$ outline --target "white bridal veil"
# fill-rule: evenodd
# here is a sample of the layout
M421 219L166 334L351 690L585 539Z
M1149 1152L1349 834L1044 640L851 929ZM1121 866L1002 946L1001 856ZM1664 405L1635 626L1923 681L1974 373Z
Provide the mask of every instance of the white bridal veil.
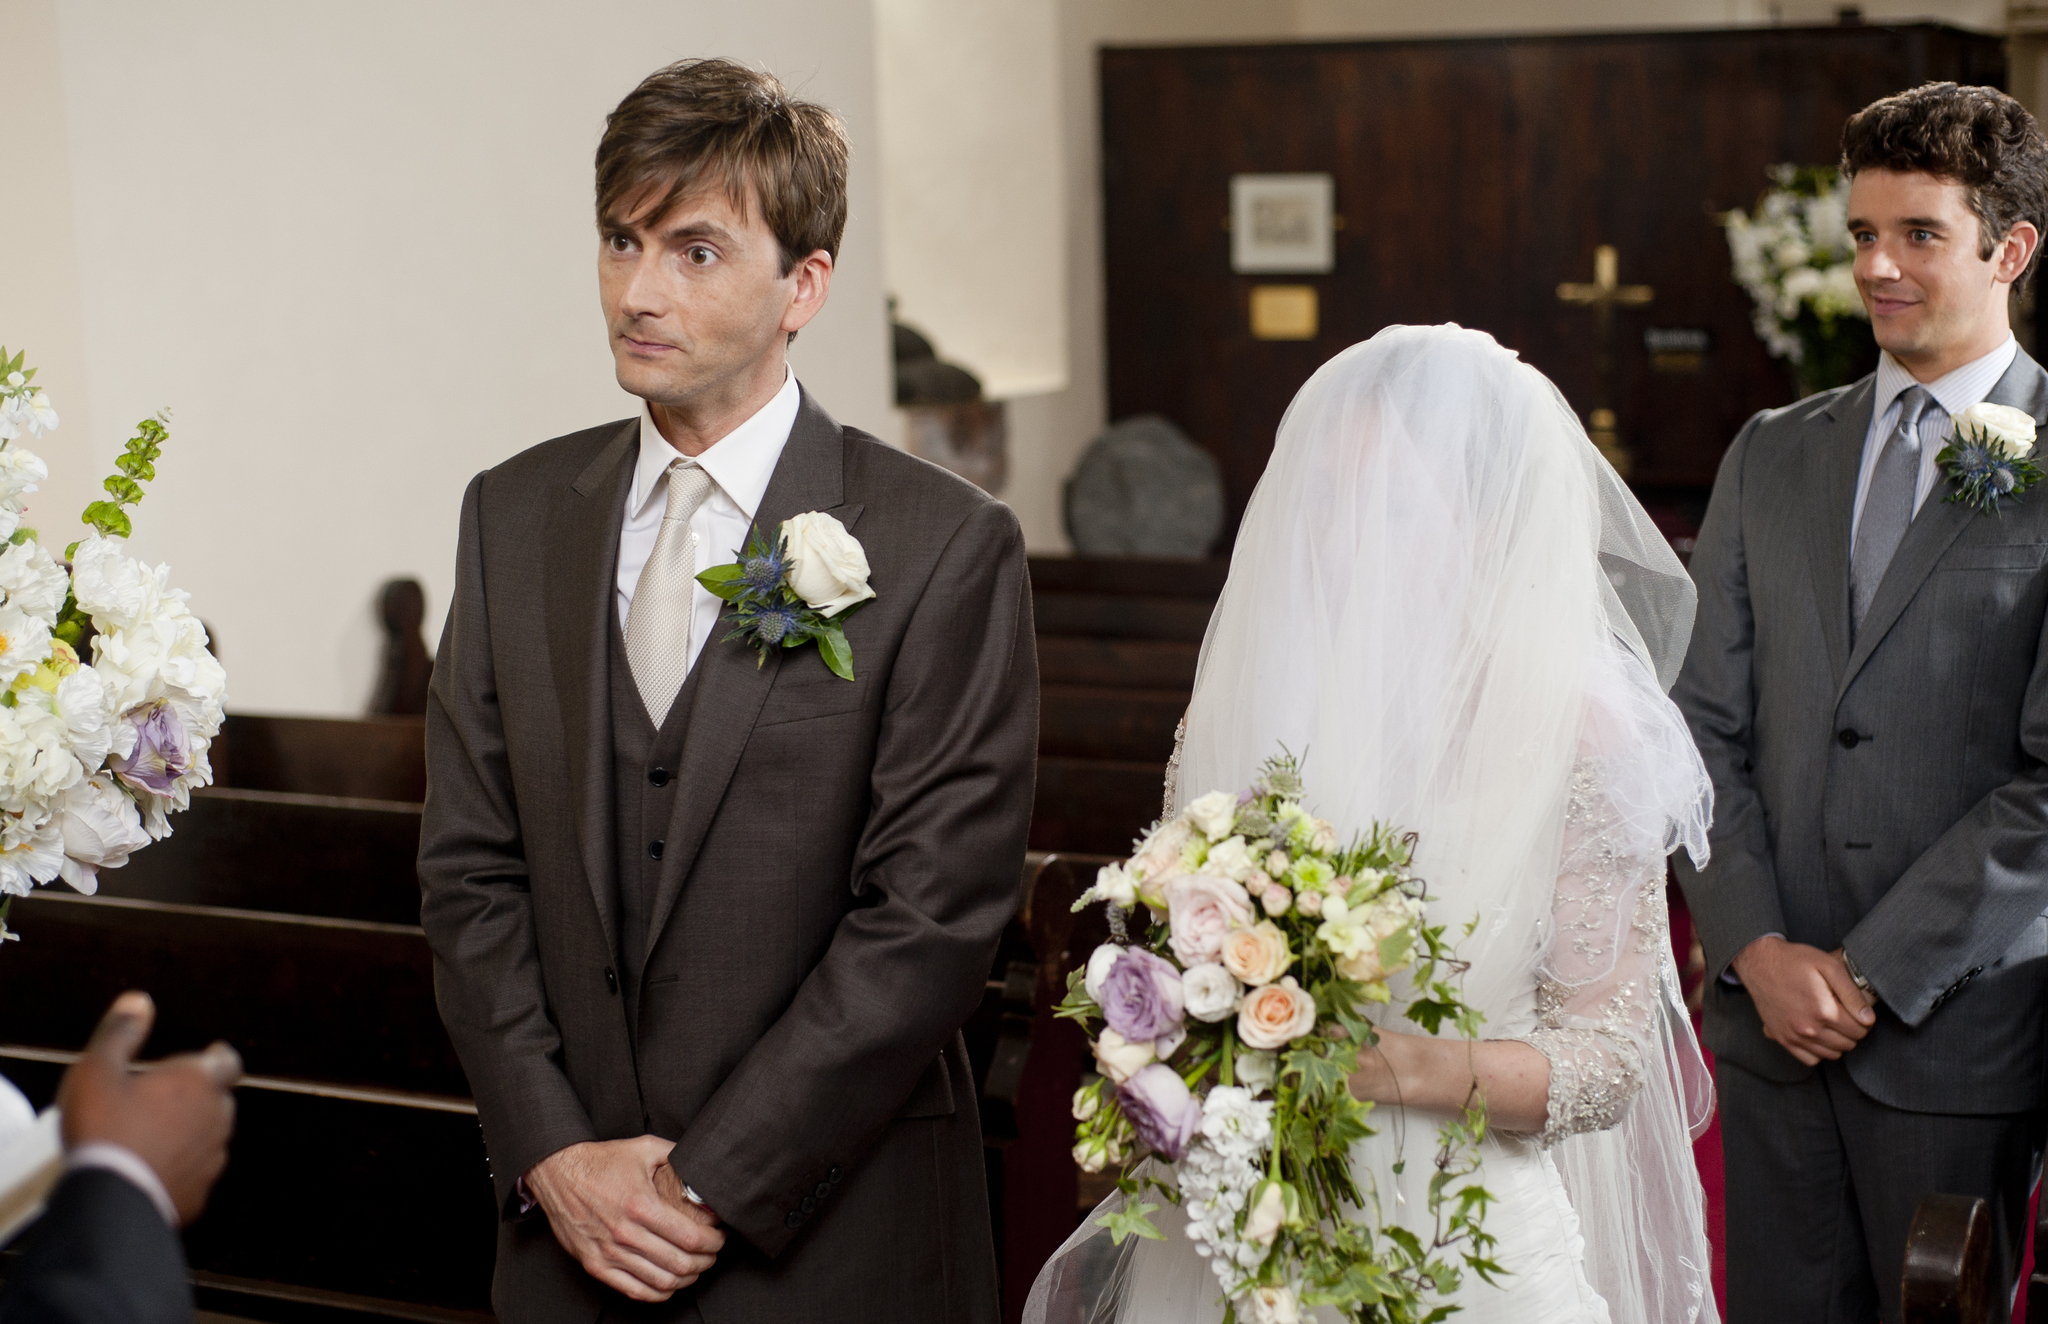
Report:
M1381 819L1420 833L1416 872L1430 885L1433 921L1479 925L1461 944L1468 1000L1486 1013L1488 1037L1520 1037L1534 1025L1534 987L1547 976L1566 807L1574 766L1597 759L1613 806L1639 854L1660 859L1681 845L1704 863L1712 790L1680 716L1667 697L1691 634L1695 590L1674 554L1549 381L1482 333L1447 327L1392 327L1328 361L1296 395L1247 511L1203 648L1177 783L1183 798L1248 784L1260 763L1283 746L1302 757L1308 802L1346 833ZM1616 1324L1693 1324L1714 1319L1701 1192L1689 1144L1711 1115L1711 1090L1664 944L1646 1083L1618 1126L1565 1139L1550 1151L1580 1221L1587 1274ZM1134 1319L1131 1298L1159 1281L1130 1243L1114 1257L1083 1226L1034 1289L1032 1320ZM1436 1120L1418 1114L1408 1129L1410 1209L1420 1209ZM1080 1289L1108 1276L1123 1284L1112 1302ZM1189 1289L1214 1314L1215 1282L1202 1276ZM1385 1126L1365 1148L1391 1145L1397 1126ZM1355 1159L1381 1168L1392 1150Z

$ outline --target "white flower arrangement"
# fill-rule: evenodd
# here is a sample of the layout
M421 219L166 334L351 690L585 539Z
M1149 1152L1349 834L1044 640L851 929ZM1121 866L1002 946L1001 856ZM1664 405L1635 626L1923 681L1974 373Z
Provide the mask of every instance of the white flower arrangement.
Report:
M1836 168L1777 165L1769 171L1774 185L1763 193L1752 216L1736 208L1723 216L1735 279L1752 298L1754 329L1773 355L1795 365L1807 364L1822 348L1815 342L1835 339L1840 323L1869 320L1855 283L1853 243L1847 228L1849 182Z
M191 789L212 783L209 749L222 724L226 678L184 593L170 586L168 566L147 567L125 550L131 522L121 507L138 502L168 432L160 418L143 421L104 487L112 499L91 503L83 518L92 531L56 559L23 520L24 500L49 473L43 461L16 442L25 434L39 440L60 422L46 392L33 386L35 371L0 349L0 589L0 898L0 939L17 937L4 926L7 903L60 878L82 893L96 892L98 870L121 867L133 852L170 833L168 813L188 808Z

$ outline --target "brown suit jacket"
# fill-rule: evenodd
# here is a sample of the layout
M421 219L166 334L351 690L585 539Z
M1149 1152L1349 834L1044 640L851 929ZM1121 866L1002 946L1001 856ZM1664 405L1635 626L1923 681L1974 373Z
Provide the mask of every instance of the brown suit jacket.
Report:
M978 1125L959 1027L978 1002L1000 932L1016 906L1032 797L1037 723L1036 649L1021 534L1011 511L963 481L835 422L807 396L756 517L762 530L809 509L834 514L865 547L876 595L847 622L857 680L834 678L814 649L777 650L760 666L752 647L713 636L693 670L676 808L666 839L634 1025L614 984L618 967L606 631L625 496L637 451L637 423L616 423L550 441L477 476L463 500L456 590L436 665L427 721L429 784L419 869L440 1009L472 1085L504 1214L493 1297L507 1322L636 1317L707 1321L993 1320L998 1310ZM651 1133L677 1139L672 1165L727 1222L729 1245L709 1275L662 1307L632 1309L567 1257L540 1214L520 1217L514 1185L532 1164L571 1143Z

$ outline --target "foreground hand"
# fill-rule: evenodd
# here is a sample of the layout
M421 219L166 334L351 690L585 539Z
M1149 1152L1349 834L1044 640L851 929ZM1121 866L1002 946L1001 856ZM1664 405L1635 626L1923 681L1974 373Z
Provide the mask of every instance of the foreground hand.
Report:
M235 1113L231 1091L243 1068L236 1050L219 1041L201 1053L169 1058L139 1073L130 1072L134 1057L153 1026L154 1006L147 994L131 991L119 996L98 1026L81 1059L67 1071L57 1091L66 1148L102 1142L125 1148L146 1162L166 1188L182 1224L190 1224L202 1210L213 1185L225 1166Z
M1815 1066L1821 1059L1836 1060L1859 1044L1876 1020L1869 995L1856 986L1841 955L1776 937L1763 937L1752 942L1734 959L1733 968L1758 1007L1766 1037L1782 1046L1804 1065Z
M621 1141L580 1143L551 1154L527 1172L526 1181L546 1214L559 1242L594 1278L635 1301L662 1302L712 1267L725 1235L708 1221L708 1211L683 1212L657 1182L658 1174L667 1172L677 1198L681 1191L666 1163L674 1142L648 1135Z

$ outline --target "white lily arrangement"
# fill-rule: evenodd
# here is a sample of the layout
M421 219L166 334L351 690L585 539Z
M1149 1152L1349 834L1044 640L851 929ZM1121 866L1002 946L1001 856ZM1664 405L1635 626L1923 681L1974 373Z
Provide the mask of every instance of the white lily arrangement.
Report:
M4 926L11 899L60 878L82 893L96 892L98 870L123 866L134 851L170 834L168 814L188 808L191 788L211 784L210 745L222 725L226 678L184 593L171 586L167 565L147 566L127 554L130 519L122 508L140 501L168 432L162 416L141 422L104 485L110 499L92 502L82 516L90 531L56 558L23 521L24 500L49 475L45 461L18 443L23 435L40 440L60 423L47 392L34 385L35 370L0 347L0 549L0 939L17 937Z

